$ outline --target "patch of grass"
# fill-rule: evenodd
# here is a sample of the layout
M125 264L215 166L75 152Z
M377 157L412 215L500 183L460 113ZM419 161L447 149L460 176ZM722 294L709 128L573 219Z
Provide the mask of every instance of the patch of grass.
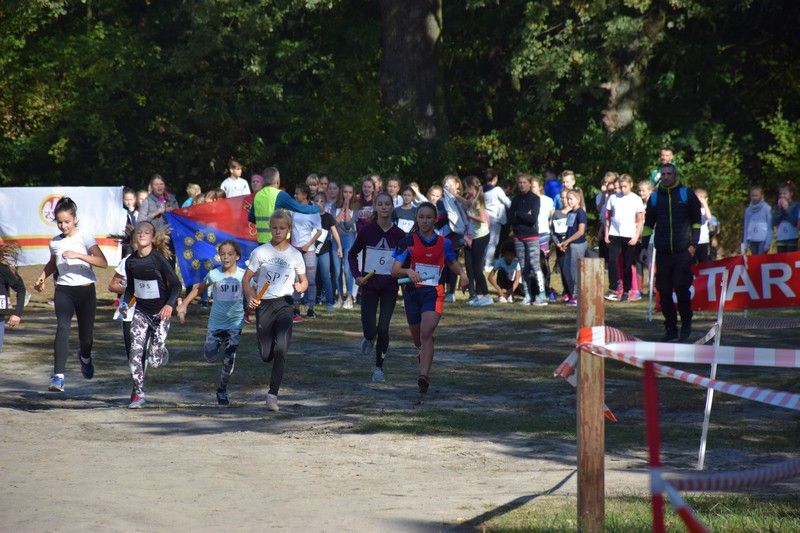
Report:
M796 496L762 498L739 495L716 495L712 496L686 496L687 502L702 522L713 531L738 532L773 531L800 531L800 497ZM577 529L576 498L546 496L534 499L522 506L478 524L470 523L475 529L493 532L517 532L526 531L549 532L571 532ZM606 532L651 532L652 518L649 499L634 497L615 497L606 499L605 528ZM685 531L683 524L667 503L666 524L668 531Z

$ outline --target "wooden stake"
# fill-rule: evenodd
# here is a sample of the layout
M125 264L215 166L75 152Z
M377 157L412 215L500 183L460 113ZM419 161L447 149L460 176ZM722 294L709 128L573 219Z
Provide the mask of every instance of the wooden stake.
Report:
M601 532L604 528L604 432L605 426L603 410L604 402L604 359L581 350L577 370L578 377L577 398L578 483L578 518L579 530L585 532ZM596 258L584 258L579 260L578 328L604 325L604 260Z

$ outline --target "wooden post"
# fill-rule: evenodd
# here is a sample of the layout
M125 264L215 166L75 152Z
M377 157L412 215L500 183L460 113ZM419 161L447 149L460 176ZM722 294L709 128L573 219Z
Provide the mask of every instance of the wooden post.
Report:
M604 432L605 426L603 409L604 403L604 359L581 350L577 370L578 375L577 400L578 482L578 523L580 532L602 532L604 528ZM579 260L578 328L604 325L604 260L597 258L584 258Z

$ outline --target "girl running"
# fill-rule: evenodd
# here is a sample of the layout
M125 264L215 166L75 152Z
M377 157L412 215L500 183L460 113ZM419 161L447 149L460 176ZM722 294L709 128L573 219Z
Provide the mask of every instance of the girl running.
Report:
M0 242L0 353L2 353L4 342L5 329L6 325L11 328L15 327L20 324L26 297L26 292L24 284L14 267L16 254L19 250L17 246L10 244ZM16 306L7 323L5 322L6 314L11 307L10 302L10 288L16 292Z
M129 409L141 409L145 404L144 381L148 365L156 369L168 361L169 354L165 344L170 325L170 319L181 290L181 284L169 262L171 255L168 245L168 237L166 231L157 231L152 222L145 221L139 223L134 231L136 250L125 262L125 274L127 281L122 305L127 304L135 294L136 303L131 322L131 346L129 356L129 363L133 384Z
M218 361L220 356L220 348L223 352L220 379L216 394L218 405L229 405L227 387L234 367L244 319L242 281L245 271L236 264L241 258L241 248L237 242L229 239L224 241L219 245L218 250L221 265L207 274L203 282L195 285L182 303L178 304L177 311L180 322L184 324L187 308L190 302L209 287L213 287L214 300L211 306L204 348L204 358L210 363Z
M348 260L356 282L361 288L361 319L364 336L361 345L362 354L369 357L374 351L375 363L372 380L376 382L385 382L383 364L389 345L389 326L396 303L398 286L396 279L392 276L393 252L406 233L392 223L394 206L391 195L386 192L379 192L375 199L373 221L358 232L355 242L348 255ZM364 279L369 273L373 273L369 279ZM359 255L363 268L359 268ZM376 312L379 317L376 324Z
M292 226L292 215L286 209L278 209L272 214L270 221L271 241L260 246L251 253L242 283L249 308L256 310L257 332L260 356L265 363L274 360L266 402L267 409L271 411L279 411L278 395L283 375L288 348L292 332L293 320L293 292L304 293L308 285L303 257L297 249L291 246L287 238ZM258 288L258 292L250 285L254 277Z
M63 392L65 379L64 375L69 347L69 334L73 315L77 315L79 338L78 358L84 379L92 379L94 372L92 357L93 333L96 308L96 277L91 267L107 268L107 260L93 237L78 228L77 205L68 197L59 199L54 211L56 223L61 234L52 239L49 246L51 257L34 285L35 291L42 292L47 277L58 270L54 299L57 322L57 329L54 345L54 369L48 390L55 392Z
M401 240L393 255L392 276L397 277L408 277L411 283L404 287L403 294L406 315L413 343L419 350L418 358L420 366L418 385L420 394L426 394L429 387L429 374L434 353L434 333L444 309L444 267L448 266L459 278L459 285L462 291L466 289L468 281L449 240L434 233L434 228L438 214L436 208L432 203L426 202L417 207L417 229Z
M582 192L578 190L569 190L567 194L567 204L570 209L567 219L567 229L566 238L557 245L566 254L565 263L567 274L568 291L570 298L565 304L576 307L577 303L578 260L584 256L588 245L585 236L588 219L585 211L581 206L583 202Z

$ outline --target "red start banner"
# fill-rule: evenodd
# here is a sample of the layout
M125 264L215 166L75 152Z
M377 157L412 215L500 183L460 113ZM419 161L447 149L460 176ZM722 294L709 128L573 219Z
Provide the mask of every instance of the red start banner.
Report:
M760 308L773 308L792 307L800 305L800 252L757 255L732 257L716 261L693 265L694 280L692 290L692 308L696 310L718 310L723 273L727 271L728 277L725 310L736 310Z

